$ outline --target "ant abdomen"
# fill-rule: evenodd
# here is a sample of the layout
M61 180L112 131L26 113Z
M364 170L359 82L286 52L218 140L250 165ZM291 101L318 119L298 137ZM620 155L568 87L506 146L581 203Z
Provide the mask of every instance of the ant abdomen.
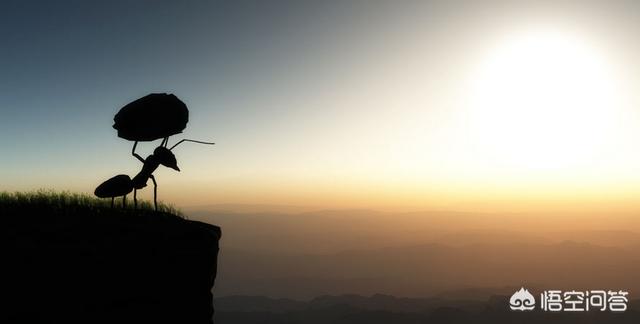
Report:
M107 180L101 184L96 188L94 193L97 197L102 198L111 198L120 196L124 196L132 192L134 188L133 186L132 179L128 175L124 175L120 174L122 175L117 175Z

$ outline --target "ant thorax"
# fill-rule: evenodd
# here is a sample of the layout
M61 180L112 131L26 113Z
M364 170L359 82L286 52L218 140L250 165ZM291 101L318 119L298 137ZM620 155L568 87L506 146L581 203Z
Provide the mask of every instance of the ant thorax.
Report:
M133 185L135 189L140 189L145 187L149 179L160 164L157 157L153 155L149 155L145 161L141 170L132 180Z

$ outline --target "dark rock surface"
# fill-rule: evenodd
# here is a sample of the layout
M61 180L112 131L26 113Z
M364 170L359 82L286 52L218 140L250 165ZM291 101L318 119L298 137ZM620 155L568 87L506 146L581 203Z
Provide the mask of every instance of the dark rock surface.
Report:
M219 227L204 223L186 220L170 214L148 211L137 211L116 209L76 209L22 208L0 209L0 233L3 239L2 263L2 306L0 312L0 323L211 323L213 311L211 290L216 276L218 244L221 234Z
M113 128L118 131L118 136L125 139L133 141L151 141L174 135L182 132L186 127L189 117L189 112L187 106L173 94L159 93L153 93L132 102L123 107L115 116Z

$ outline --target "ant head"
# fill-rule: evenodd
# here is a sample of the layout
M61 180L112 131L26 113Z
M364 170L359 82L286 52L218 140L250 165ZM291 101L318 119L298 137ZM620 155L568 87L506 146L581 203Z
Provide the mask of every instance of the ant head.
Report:
M153 154L163 166L174 169L174 170L179 171L181 171L180 170L177 165L177 161L175 156L170 150L165 147L161 146L160 146L155 149Z

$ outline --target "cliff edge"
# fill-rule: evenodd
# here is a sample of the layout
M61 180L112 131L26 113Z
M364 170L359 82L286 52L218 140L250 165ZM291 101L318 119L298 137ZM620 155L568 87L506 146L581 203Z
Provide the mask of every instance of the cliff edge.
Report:
M166 212L85 206L52 206L17 204L0 207L0 233L4 242L2 256L2 300L1 323L182 323L212 323L213 309L211 292L216 274L218 247L221 231L219 227L196 221L190 221Z

